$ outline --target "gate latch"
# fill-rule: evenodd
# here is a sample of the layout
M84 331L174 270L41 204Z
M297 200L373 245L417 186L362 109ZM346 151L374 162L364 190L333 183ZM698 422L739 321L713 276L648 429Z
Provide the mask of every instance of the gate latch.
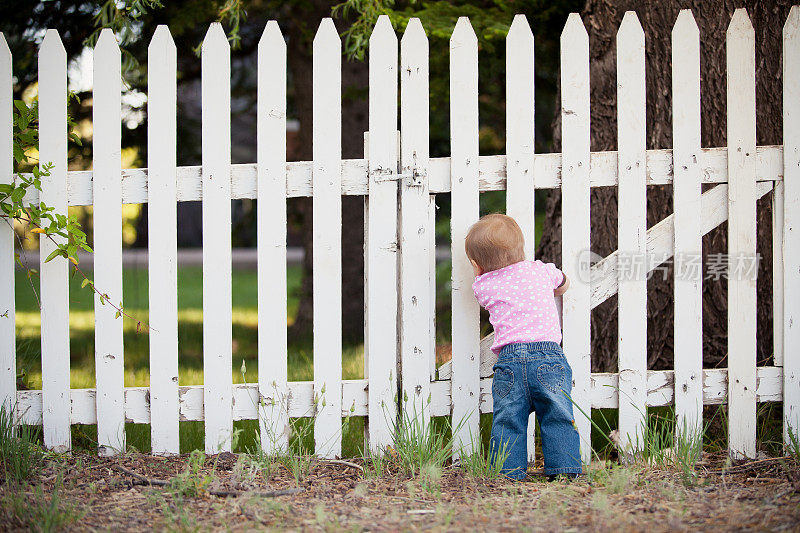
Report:
M422 186L426 175L420 172L416 169L412 169L411 172L403 173L396 173L389 169L378 168L369 173L375 177L374 182L399 181L404 180L408 180L407 186L412 187L417 187Z

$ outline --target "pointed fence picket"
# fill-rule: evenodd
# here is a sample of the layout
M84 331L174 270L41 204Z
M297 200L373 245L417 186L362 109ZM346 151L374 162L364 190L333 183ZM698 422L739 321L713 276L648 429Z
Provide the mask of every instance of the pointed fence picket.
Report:
M258 56L257 158L258 168L257 237L258 241L258 368L260 441L264 449L272 454L288 451L289 426L288 409L287 317L286 204L286 44L276 21L268 21L259 43Z
M397 160L397 69L398 51L397 38L387 15L381 15L378 20L369 41L369 144L368 148L369 172L369 185L365 261L369 263L365 292L367 298L365 356L368 363L367 378L370 384L368 438L370 449L377 452L392 443L392 433L397 413L397 306L385 303L397 301L398 292L397 247Z
M342 227L341 204L341 41L331 18L324 18L313 41L313 260L314 398L316 418L314 430L315 452L324 457L335 457L341 454L342 369L341 260L341 231ZM392 131L397 131L393 122Z
M450 66L451 190L452 296L452 421L455 457L472 453L479 441L479 414L480 396L479 371L479 307L472 291L473 271L464 249L465 239L470 226L478 220L479 211L478 180L478 52L476 36L468 18L459 17L450 41Z
M177 225L176 155L177 97L176 77L177 61L176 48L167 26L158 25L148 49L148 226L162 231L148 231L149 315L150 409L160 414L151 418L151 441L152 453L162 455L179 454L178 341Z
M526 17L522 15L515 15L506 42L506 128L507 172L506 214L514 218L522 231L525 243L525 255L528 260L533 260L535 247L534 167L534 143L535 139L534 122L535 109L534 102L534 38ZM535 461L535 412L529 418L527 441L528 462Z
M15 316L15 284L7 282L0 283L0 358L0 407L12 411L16 402L16 347ZM13 80L12 57L4 35L0 32L0 185L9 185L13 183ZM15 261L14 256L14 224L4 220L0 222L0 280L14 280Z
M756 204L755 181L756 170L755 109L755 37L753 27L744 8L739 8L735 12L727 32L727 124L729 185L728 190L728 356L729 378L729 448L734 457L754 458L756 453L756 268L749 268L756 253Z
M124 377L123 350L123 324L115 307L123 303L122 284L122 206L121 183L121 54L112 30L107 28L102 30L94 50L93 126L94 258L94 281L99 290L95 295L95 353L98 451L100 455L111 455L125 451Z
M788 447L800 437L800 301L797 297L800 292L800 6L793 6L783 30L783 202L783 259L784 263L783 296L783 400L784 442Z
M644 34L634 10L624 14L617 36L617 65L618 163L618 248L620 254L617 259L619 285L618 290L619 429L622 446L630 450L639 449L643 444L646 411L647 341L647 280L644 274L644 262L646 258L646 160L645 49Z
M56 244L64 242L61 237L40 235L40 271L42 390L44 439L45 446L57 452L65 452L71 450L70 411L69 391L70 387L68 263L66 258L58 256L46 261L53 252L57 251ZM40 203L53 208L55 213L67 215L67 80L66 53L57 30L47 30L39 54L39 153L40 169L46 173L42 178Z
M579 15L570 15L561 37L562 154L534 154L533 36L524 17L515 17L507 41L507 156L479 156L477 38L467 18L458 21L450 43L451 157L429 157L428 42L419 19L411 19L401 42L399 80L397 38L388 18L380 17L370 41L370 142L363 159L341 159L341 42L331 19L324 19L314 40L313 161L286 162L286 45L276 22L268 22L258 46L257 164L230 165L230 48L220 25L212 25L202 46L203 166L176 167L176 53L168 28L160 26L150 44L148 62L148 169L119 169L120 99L119 50L110 31L103 32L95 50L94 169L66 172L66 54L56 31L47 31L40 52L40 161L53 164L40 193L31 190L25 201L44 203L63 215L69 205L95 205L96 286L115 304L121 302L120 204L149 202L149 224L164 230L149 233L150 387L123 387L122 323L108 306L96 305L97 388L69 390L68 263L62 256L44 263L53 243L42 236L41 273L43 391L15 390L14 290L0 289L0 403L14 401L21 423L43 425L45 446L62 452L70 449L70 423L97 424L100 454L124 450L124 422L150 423L153 454L177 454L179 421L205 420L207 453L231 449L232 421L259 419L261 443L269 454L287 450L291 417L314 417L315 453L327 457L341 456L342 416L366 416L370 450L378 451L390 443L398 414L453 417L456 457L472 452L479 439L479 414L492 412L492 335L479 340L479 312L471 288L473 274L463 248L467 230L479 217L479 192L506 190L507 210L524 231L528 258L534 257L534 189L561 189L563 214L561 267L572 283L563 303L564 349L573 369L572 395L584 462L590 460L590 409L618 407L624 444L638 444L647 407L675 404L679 431L699 431L703 405L729 404L730 454L743 457L755 454L755 402L784 401L786 443L800 430L798 306L790 296L800 290L798 226L800 167L800 95L800 10L793 8L784 29L784 146L755 146L753 28L743 9L736 12L728 32L728 148L701 148L699 32L689 10L680 12L673 31L673 150L645 150L645 36L633 12L625 15L618 36L618 152L590 153L588 36ZM258 383L232 385L230 199L257 198L259 312ZM314 382L288 382L286 324L286 198L313 196ZM178 385L176 201L203 200L204 386ZM342 380L341 195L366 196L366 269L365 379ZM725 221L729 222L729 369L702 368L701 265L690 263L702 250L702 236ZM773 366L755 366L755 283L736 261L755 256L755 201L772 191L773 199L775 354ZM675 370L646 370L646 276L673 259L675 263ZM452 361L435 368L436 269L435 256L436 194L452 194ZM589 311L619 292L619 373L591 374ZM592 187L619 187L619 249L594 265L590 260L589 193ZM0 183L11 183L11 56L2 40L0 54ZM647 229L645 185L674 186L674 213ZM12 271L13 233L0 229L0 273ZM400 148L396 140L398 85L400 89ZM528 458L534 458L532 423L528 435Z
M578 261L590 250L589 183L590 160L589 153L590 130L589 101L589 67L588 34L578 14L570 14L561 37L561 100L562 153L562 212L570 214L562 218L562 270L571 283L570 288L563 296L563 349L573 371L572 399L577 409L586 414L575 413L581 444L581 457L584 462L590 461L591 447L590 420L587 416L592 408L589 393L591 372L590 313L590 280Z
M231 450L232 416L232 287L230 150L231 144L230 117L230 48L224 31L219 23L213 23L208 31L202 45L202 145L203 307L203 349L205 444L206 453L217 453Z
M682 259L676 262L674 286L675 316L674 321L675 357L675 407L678 431L685 431L687 436L698 435L701 428L703 400L702 393L702 234L697 222L701 217L701 167L699 159L701 148L700 79L700 53L699 30L690 10L680 11L672 32L673 149L675 177L673 187L674 223L674 255Z
M435 252L435 230L430 217L429 172L429 54L428 41L419 18L411 18L407 26L401 44L400 82L401 86L401 151L400 212L401 255L400 270L400 330L403 398L400 406L411 417L418 416L425 427L430 421L430 361L435 359L435 344L429 341L436 335L431 323L435 302L435 292L431 291L430 254Z

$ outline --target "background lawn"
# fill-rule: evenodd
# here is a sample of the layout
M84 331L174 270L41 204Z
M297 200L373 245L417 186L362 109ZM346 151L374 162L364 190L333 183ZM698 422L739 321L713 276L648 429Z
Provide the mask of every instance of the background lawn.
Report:
M178 289L179 385L201 385L203 381L202 338L202 267L195 266L178 268ZM256 383L258 374L257 355L257 276L255 270L234 270L232 283L233 313L233 338L232 383ZM29 282L24 271L16 271L17 373L23 375L19 388L41 389L41 361L40 312L38 302L38 281L35 277ZM70 388L95 388L93 294L87 289L81 289L79 276L70 280ZM124 334L125 386L149 386L149 339L146 327L136 332L136 321L124 318ZM148 319L148 274L146 269L126 268L123 273L124 306L128 314L145 324ZM290 381L313 380L313 343L309 341L290 341L288 353L288 377ZM343 346L343 379L363 379L363 344ZM345 424L344 445L345 455L356 455L363 444L363 419L356 417ZM203 448L203 422L181 422L181 451ZM292 323L297 308L301 277L301 267L291 265L288 269L288 326ZM128 445L145 452L150 450L149 425L127 424ZM307 419L295 421L294 443L299 451L313 450L313 433ZM73 442L75 446L93 449L96 445L96 426L73 426ZM243 430L239 435L239 450L256 446L257 421L239 421L234 425ZM246 366L246 374L242 377L241 368L243 360Z

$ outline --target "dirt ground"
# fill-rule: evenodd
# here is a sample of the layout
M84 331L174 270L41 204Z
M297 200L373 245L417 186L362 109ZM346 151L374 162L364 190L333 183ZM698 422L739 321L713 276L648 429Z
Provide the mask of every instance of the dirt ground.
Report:
M0 528L7 531L30 530L109 531L172 530L176 531L322 530L370 531L471 530L511 531L589 530L598 531L749 530L800 531L800 468L795 461L777 458L726 466L722 459L705 458L694 481L687 488L678 472L654 468L593 465L591 472L575 482L558 481L549 483L534 471L527 482L477 478L453 466L411 477L387 467L381 478L362 472L363 461L331 462L310 459L257 466L246 457L229 454L196 458L194 472L187 456L164 458L133 454L108 459L77 453L67 456L50 457L29 485L0 484ZM165 487L149 484L170 481Z

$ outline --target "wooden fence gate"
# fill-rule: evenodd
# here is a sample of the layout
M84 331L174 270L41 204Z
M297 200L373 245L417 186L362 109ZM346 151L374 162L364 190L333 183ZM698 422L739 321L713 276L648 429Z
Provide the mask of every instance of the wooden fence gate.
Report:
M147 202L150 226L176 228L176 201L203 201L203 386L178 385L176 231L149 232L150 387L124 387L122 321L95 299L96 389L70 389L68 263L63 257L41 265L42 390L16 390L13 231L0 227L0 396L24 424L43 425L45 446L61 452L71 449L70 424L97 424L100 454L112 454L125 448L124 422L150 423L153 454L177 454L180 420L205 420L205 451L230 450L233 420L260 419L261 444L270 452L287 449L289 418L313 416L316 454L340 456L342 416L368 416L368 444L374 451L390 443L398 409L421 417L452 416L458 454L469 453L478 441L480 413L492 412L490 337L479 339L479 308L471 292L472 272L462 246L469 226L478 219L480 191L507 190L507 212L521 224L529 258L534 254L534 189L562 189L562 268L573 284L563 299L564 350L574 370L574 401L586 414L593 408L618 408L622 442L636 445L646 407L674 404L680 432L701 428L703 404L728 404L729 448L734 457L756 455L756 402L783 402L785 439L800 430L800 130L800 9L793 7L783 33L784 146L755 146L755 33L744 9L737 9L727 33L728 147L700 148L700 34L690 11L681 11L673 30L673 149L645 150L645 37L634 12L626 13L618 34L618 152L590 153L588 36L578 14L570 15L561 38L562 154L534 154L534 38L524 16L515 17L507 39L506 156L480 156L478 148L478 52L476 36L467 18L459 19L450 42L450 105L451 157L429 157L428 39L418 18L410 21L399 44L388 17L378 19L369 47L369 137L364 159L341 160L341 41L330 18L323 20L313 43L313 161L286 162L286 44L276 22L268 22L258 47L257 162L230 164L230 47L221 26L213 23L202 45L202 166L176 167L176 49L167 27L158 27L148 50L148 168L120 170L120 51L111 30L102 31L94 56L94 170L67 172L66 55L56 30L48 30L39 52L40 160L55 165L32 202L44 201L64 214L68 205L94 205L95 282L114 301L122 301L121 204ZM314 381L287 381L286 296L286 197L313 196ZM231 236L230 199L257 198L258 256L258 384L232 385ZM364 379L342 380L341 352L341 195L365 195L366 308ZM729 275L728 369L702 368L702 268L697 268L704 234L727 220L730 252L719 262ZM756 199L773 192L774 366L756 366L756 284L740 263L756 256ZM675 261L675 370L647 370L646 276L669 261ZM452 198L452 362L435 368L435 195L446 193ZM616 293L619 297L619 372L591 374L589 311ZM590 257L590 187L619 187L619 250L595 263ZM11 54L0 36L0 181L13 180ZM675 214L646 228L646 185L673 185ZM584 461L590 460L590 421L576 411ZM400 143L396 130L399 75ZM42 239L42 259L53 247ZM534 454L532 424L528 452Z

